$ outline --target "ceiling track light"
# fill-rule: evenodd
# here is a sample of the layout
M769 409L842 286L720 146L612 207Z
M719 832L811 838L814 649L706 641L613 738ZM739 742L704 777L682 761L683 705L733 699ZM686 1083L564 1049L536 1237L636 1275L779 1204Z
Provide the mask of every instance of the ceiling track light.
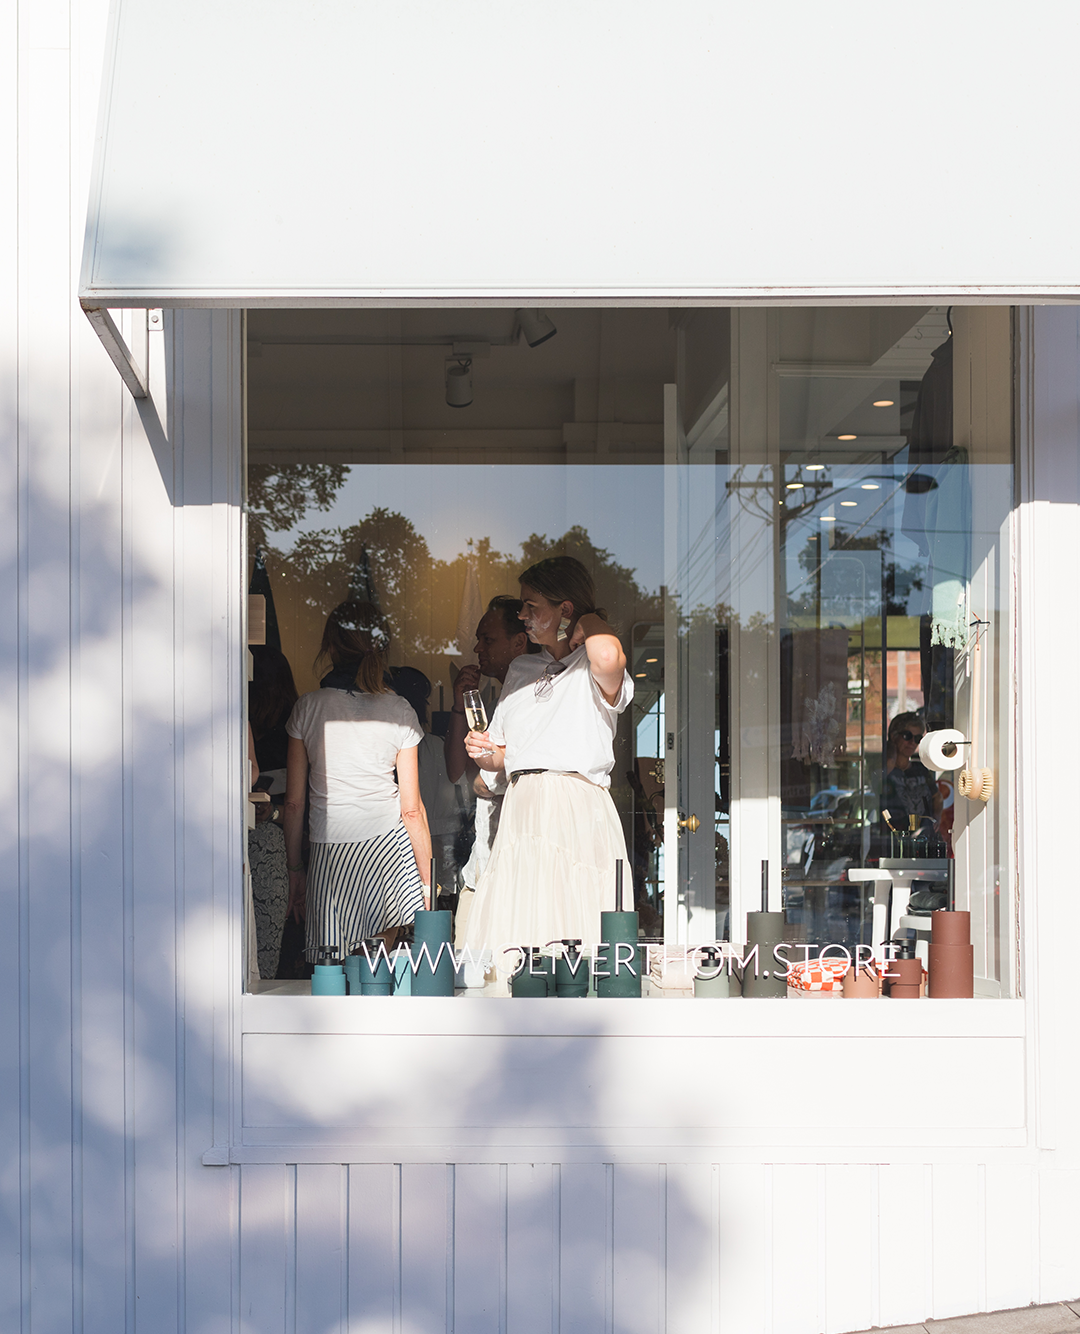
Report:
M553 337L557 331L556 327L543 311L536 309L519 309L515 313L518 326L529 347L534 348Z
M473 390L471 374L471 358L447 359L445 370L445 401L449 407L462 408L471 405L473 401Z

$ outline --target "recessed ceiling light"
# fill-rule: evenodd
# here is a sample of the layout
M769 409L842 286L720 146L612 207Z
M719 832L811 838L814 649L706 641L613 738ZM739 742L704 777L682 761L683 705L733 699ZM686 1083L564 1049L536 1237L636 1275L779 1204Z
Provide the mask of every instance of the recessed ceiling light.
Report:
M819 463L817 464L809 464L805 465L807 471L819 471L824 469L825 465Z
M839 503L845 507L853 507L857 505L857 502L853 500L844 500Z
M880 489L879 484L870 482L861 484L861 489L871 491Z
M794 490L804 488L804 483L800 482L790 482L786 484L786 488Z
M894 406L894 400L884 400L878 400L873 402L873 407L882 408Z
M849 441L857 439L857 434L841 434L843 435L838 435L837 439L841 441Z
M835 516L824 515L820 517L820 521L828 523L835 522Z
M659 659L655 657L645 659L646 663L656 663Z
M647 674L644 672L634 674L636 679L641 679L645 678Z

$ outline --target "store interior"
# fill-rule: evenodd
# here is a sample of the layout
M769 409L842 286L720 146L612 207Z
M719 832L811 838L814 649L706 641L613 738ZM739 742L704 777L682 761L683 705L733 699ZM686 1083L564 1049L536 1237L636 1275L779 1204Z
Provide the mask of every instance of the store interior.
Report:
M999 744L1008 655L1008 518L1012 502L1012 460L1007 309L871 308L778 309L748 317L727 309L258 310L246 314L248 584L266 612L253 637L253 653L281 648L300 694L318 688L315 663L326 613L347 596L375 602L391 626L391 667L412 667L430 683L425 728L445 735L455 673L473 657L475 626L493 596L518 594L518 573L544 555L573 555L584 561L626 653L635 698L618 723L611 791L623 825L641 941L667 948L747 940L745 911L759 906L747 867L770 861L773 908L784 912L784 935L805 961L823 947L880 947L876 881L858 877L892 859L939 864L924 879L955 882L953 905L970 911L981 995L1011 993L1006 746ZM931 770L915 753L925 733L956 728L985 751L966 762L994 772L995 797L973 803L957 793L957 769ZM755 800L772 811L764 845L751 847L744 815ZM656 994L692 994L692 976L656 989Z

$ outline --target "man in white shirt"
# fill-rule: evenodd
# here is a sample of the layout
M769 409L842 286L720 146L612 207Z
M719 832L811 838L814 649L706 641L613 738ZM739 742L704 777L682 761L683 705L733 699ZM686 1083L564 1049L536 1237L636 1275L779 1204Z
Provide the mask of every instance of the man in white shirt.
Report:
M535 650L519 617L521 602L513 597L501 596L493 599L477 627L475 650L480 665L463 666L454 683L454 702L445 743L446 773L452 783L467 775L476 797L475 837L472 852L462 872L462 886L455 926L455 938L460 939L472 905L476 886L487 862L497 829L503 793L492 791L480 776L478 766L466 756L464 741L468 731L463 702L464 691L479 689L481 677L488 677L502 684L511 662L524 653Z

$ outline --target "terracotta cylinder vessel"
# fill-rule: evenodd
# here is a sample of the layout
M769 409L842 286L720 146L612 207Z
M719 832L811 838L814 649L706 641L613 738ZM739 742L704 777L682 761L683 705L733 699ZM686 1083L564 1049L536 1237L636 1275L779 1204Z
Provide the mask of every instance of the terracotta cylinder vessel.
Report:
M889 995L891 999L920 999L922 972L921 960L915 958L899 958L893 960L889 967L888 971L891 976L889 987Z
M932 943L936 945L969 945L971 941L970 932L970 912L941 910L930 913Z
M973 945L942 945L931 943L929 947L929 995L933 998L972 998L974 993Z
M974 993L974 970L973 947L970 942L970 913L965 911L937 911L931 914L931 943L929 947L929 995L933 998L972 998Z
M842 987L844 999L879 999L879 987L878 978L875 970L869 966L864 965L857 969L853 966L849 968L843 979Z

